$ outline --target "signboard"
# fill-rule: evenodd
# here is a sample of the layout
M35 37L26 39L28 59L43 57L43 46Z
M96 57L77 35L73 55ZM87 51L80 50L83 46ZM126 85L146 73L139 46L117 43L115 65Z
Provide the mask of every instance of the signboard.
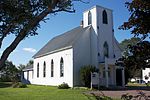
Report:
M95 72L91 73L91 88L96 87L100 86L99 85L99 73Z

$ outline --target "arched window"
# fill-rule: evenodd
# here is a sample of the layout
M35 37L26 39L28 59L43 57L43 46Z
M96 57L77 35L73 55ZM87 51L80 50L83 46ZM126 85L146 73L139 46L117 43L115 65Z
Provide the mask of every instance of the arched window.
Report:
M46 64L44 60L43 69L43 77L46 77Z
M37 65L37 77L39 77L39 62Z
M104 10L103 13L102 18L103 16L103 24L108 24L107 12Z
M92 16L90 10L88 13L88 25L92 24Z
M104 57L109 57L109 48L107 42L104 42L103 49L104 47Z
M60 77L63 77L64 75L64 62L62 57L61 56L60 65Z
M54 77L54 63L52 58L51 63L51 77Z
M27 72L27 80L29 80L29 69Z

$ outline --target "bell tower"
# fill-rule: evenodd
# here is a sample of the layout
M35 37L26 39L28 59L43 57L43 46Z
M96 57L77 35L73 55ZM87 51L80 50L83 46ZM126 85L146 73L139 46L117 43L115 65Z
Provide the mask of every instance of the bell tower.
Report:
M114 56L113 47L114 36L113 23L113 19L112 10L107 8L105 8L97 5L91 8L92 9L86 10L83 14L83 27L92 26L93 31L94 30L96 37L97 35L97 41L96 39L97 43L96 42L97 46L97 51L100 55L102 58L100 59L104 58L104 52L103 47L104 49L104 44L106 44L107 42L109 50L108 51L108 57L112 57Z

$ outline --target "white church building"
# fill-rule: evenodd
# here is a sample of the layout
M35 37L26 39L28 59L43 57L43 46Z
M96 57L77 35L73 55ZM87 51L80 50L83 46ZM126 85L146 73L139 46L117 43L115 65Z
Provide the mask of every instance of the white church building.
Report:
M70 87L78 86L82 86L80 76L80 70L82 66L87 65L92 65L98 68L99 70L100 78L99 76L100 85L108 87L109 86L124 86L125 82L124 81L124 68L115 65L116 60L120 57L121 57L121 50L117 41L114 36L113 21L113 17L112 10L110 9L99 6L95 6L83 12L83 20L81 23L81 25L71 30L53 38L42 48L33 56L34 60L34 63L33 68L31 68L24 70L24 76L22 80L26 80L30 82L29 83L33 84L44 85L49 85L56 86L62 84L63 82L67 83Z

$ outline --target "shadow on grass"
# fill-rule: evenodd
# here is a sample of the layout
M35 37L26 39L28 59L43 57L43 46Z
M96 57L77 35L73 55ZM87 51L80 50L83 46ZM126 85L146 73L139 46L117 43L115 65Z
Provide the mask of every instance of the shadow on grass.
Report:
M134 96L129 94L129 93L124 94L121 96L121 100L150 100L150 96L146 95L144 92L140 91L139 91L137 95Z
M94 98L96 100L114 100L110 97L106 96L103 94L100 96L97 95L93 93L90 93L90 95L85 93L83 93L88 99L89 100L94 100L91 98Z
M7 88L12 86L12 83L10 82L0 82L0 88Z

